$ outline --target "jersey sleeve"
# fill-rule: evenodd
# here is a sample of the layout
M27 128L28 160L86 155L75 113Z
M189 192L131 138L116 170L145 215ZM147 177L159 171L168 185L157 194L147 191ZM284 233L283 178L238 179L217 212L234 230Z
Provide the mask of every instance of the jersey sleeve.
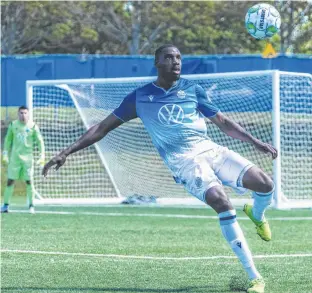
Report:
M124 122L126 122L132 119L137 118L136 105L136 91L133 91L133 92L126 96L117 109L114 110L113 113L115 116Z
M35 123L34 129L34 133L36 142L37 142L40 155L41 158L44 158L45 156L45 152L44 141L38 126Z
M5 135L4 148L4 152L10 153L8 152L12 149L11 148L13 141L13 136L12 123L12 121L9 125L6 136Z
M203 88L199 85L196 85L196 94L198 102L198 110L207 118L215 116L220 110L217 106L212 103L210 99L207 95Z

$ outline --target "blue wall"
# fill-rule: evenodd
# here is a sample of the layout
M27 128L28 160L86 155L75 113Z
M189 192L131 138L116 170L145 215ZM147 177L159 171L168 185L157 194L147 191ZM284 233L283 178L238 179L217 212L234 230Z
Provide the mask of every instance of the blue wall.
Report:
M2 63L1 72L1 106L19 106L26 103L25 85L27 80L64 79L89 78L127 77L151 76L156 75L156 71L153 65L153 56L115 56L75 55L49 55L33 56L25 55L23 56L10 56L1 58ZM235 55L218 56L214 55L212 56L184 56L182 74L213 73L224 72L247 71L277 69L285 71L312 73L312 56L282 56L272 59L264 59L260 56L250 55Z

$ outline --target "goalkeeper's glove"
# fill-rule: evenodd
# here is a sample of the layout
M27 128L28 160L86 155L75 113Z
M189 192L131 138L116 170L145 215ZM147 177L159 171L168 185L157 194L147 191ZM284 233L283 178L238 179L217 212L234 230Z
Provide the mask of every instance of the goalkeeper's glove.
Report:
M8 152L7 151L3 151L2 156L2 162L7 165L9 162Z
M45 164L45 160L44 156L42 156L37 160L36 164L40 166L42 168L43 168Z

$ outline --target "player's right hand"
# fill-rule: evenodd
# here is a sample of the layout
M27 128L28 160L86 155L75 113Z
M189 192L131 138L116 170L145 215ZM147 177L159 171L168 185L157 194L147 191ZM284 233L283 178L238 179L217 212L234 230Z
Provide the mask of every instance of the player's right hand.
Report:
M56 165L55 170L57 170L65 163L66 159L67 156L63 154L59 154L51 159L48 163L44 165L42 172L42 174L45 178L47 175L48 171L52 166Z

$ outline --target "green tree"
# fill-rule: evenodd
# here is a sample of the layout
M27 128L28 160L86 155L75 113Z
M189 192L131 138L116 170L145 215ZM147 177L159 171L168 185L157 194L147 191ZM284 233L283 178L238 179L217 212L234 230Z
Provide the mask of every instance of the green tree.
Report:
M106 1L6 1L1 3L2 42L1 46L2 54L58 53L127 54L152 54L157 46L166 43L172 43L179 47L184 54L236 54L261 53L266 43L253 38L246 32L244 20L247 10L259 1ZM281 12L282 22L281 33L270 40L277 51L312 54L312 17L311 13L312 0L308 1L280 1L270 2Z
M47 22L43 21L45 15L45 11L39 4L35 7L25 2L10 1L6 2L1 2L1 48L2 54L18 54L27 53L37 46L38 46L44 37L50 34L49 25Z
M84 2L77 2L71 1L57 2L29 1L31 2L15 1L7 1L1 3L1 30L2 34L1 39L1 46L2 54L24 54L36 52L49 53L79 53L83 51L86 44L96 41L98 37L97 31L92 28L93 23L89 21Z
M276 8L280 11L282 20L281 30L280 35L280 49L281 53L300 53L311 54L312 52L312 1L310 0L308 1L276 1Z

